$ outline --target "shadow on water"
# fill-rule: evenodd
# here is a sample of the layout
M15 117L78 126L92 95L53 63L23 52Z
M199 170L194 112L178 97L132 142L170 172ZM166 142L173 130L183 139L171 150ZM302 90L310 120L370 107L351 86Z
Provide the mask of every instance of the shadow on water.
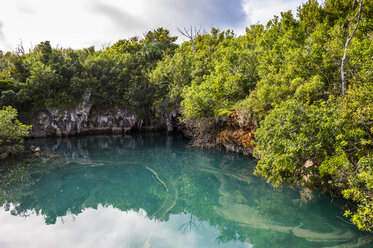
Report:
M90 219L98 218L98 214L109 210L113 213L135 214L148 221L146 225L166 225L185 239L189 233L202 234L197 243L189 244L184 247L289 247L372 247L372 235L360 232L343 217L343 201L329 198L316 192L307 192L285 186L281 191L275 190L258 177L252 175L256 163L254 159L216 149L204 150L188 147L187 142L180 136L163 136L154 134L143 136L96 136L56 139L43 139L29 140L27 145L36 145L41 147L42 151L59 155L50 159L44 158L40 160L30 159L9 162L0 168L0 200L3 205L2 211L17 216L32 218L26 216L41 216L45 225L56 226L68 216L72 216L77 220L97 209ZM169 239L154 228L142 238L136 237L138 243L126 243L130 247L168 247L162 239ZM107 217L105 225L112 225Z

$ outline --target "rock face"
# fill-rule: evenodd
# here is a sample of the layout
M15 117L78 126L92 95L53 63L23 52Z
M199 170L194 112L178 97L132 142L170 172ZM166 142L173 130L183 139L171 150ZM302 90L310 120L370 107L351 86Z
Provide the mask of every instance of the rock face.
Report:
M166 127L168 132L174 132L172 131L182 132L184 128L185 124L179 121L179 118L182 116L181 111L181 106L179 105L175 106L174 106L173 110L169 112L165 113L164 112L163 119L164 117Z
M83 96L83 101L76 109L70 110L61 111L57 109L49 109L44 112L41 112L38 117L31 122L32 126L32 130L30 133L30 137L37 137L58 136L79 134L82 130L88 127L88 119L92 104L89 103L91 92L87 90Z
M252 143L254 139L254 133L257 128L257 123L246 115L236 112L238 111L233 111L229 118L225 121L226 125L224 129L220 131L219 136L216 141L221 144L229 151L231 151L245 154L246 155L253 155L255 148Z
M212 118L202 120L190 121L185 124L180 122L181 110L181 106L174 106L172 110L163 113L161 121L150 121L150 124L144 125L144 121L138 118L136 112L125 109L120 109L113 112L103 112L103 114L91 113L92 104L90 104L90 99L91 93L88 89L83 96L83 101L74 109L62 111L57 109L49 109L39 114L36 118L31 121L32 127L29 137L72 136L82 134L117 133L125 133L131 130L150 131L155 131L166 130L170 132L176 131L192 138L195 146L211 146L220 145L224 146L227 150L248 155L253 154L254 148L251 143L254 138L254 134L257 124L249 118L245 118L245 115L241 115L234 111L229 117Z
M214 146L219 145L224 146L226 150L239 153L242 153L246 155L253 155L255 148L252 143L254 139L254 133L257 127L255 122L248 117L234 111L233 111L230 116L221 116L217 118L204 119L200 120L195 120L186 124L186 128L183 132L188 136L190 136L193 140L193 145L200 146Z
M252 155L254 151L254 147L250 146L246 146L245 144L241 143L239 143L240 139L235 140L222 142L221 143L225 148L226 150L238 153L241 153L245 155Z
M112 133L119 133L126 132L134 128L141 128L142 124L142 120L138 120L137 114L128 110L122 109L121 110L117 110L117 112L113 114L111 113L100 115L96 118L93 124L95 126L91 127L91 130L101 131L99 130L105 131L109 131Z
M110 132L111 133L120 133L128 131L135 127L137 128L141 128L143 121L138 119L136 113L124 109L118 110L114 113L110 113L98 116L94 118L90 118L90 115L92 104L89 103L91 93L88 89L83 96L83 102L79 104L79 106L74 109L70 110L61 111L57 109L49 109L39 114L39 116L31 121L32 127L29 137L67 136L77 135L81 134Z

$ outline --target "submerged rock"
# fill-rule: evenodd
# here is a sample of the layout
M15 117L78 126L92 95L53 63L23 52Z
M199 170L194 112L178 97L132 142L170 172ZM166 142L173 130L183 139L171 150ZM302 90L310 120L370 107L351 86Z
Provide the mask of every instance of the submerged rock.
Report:
M31 145L30 148L31 152L36 153L40 153L41 150L40 147L37 147L33 145Z

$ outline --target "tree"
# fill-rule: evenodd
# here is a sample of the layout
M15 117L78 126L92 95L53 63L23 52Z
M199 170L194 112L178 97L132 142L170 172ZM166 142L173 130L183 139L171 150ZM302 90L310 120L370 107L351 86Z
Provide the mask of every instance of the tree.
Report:
M5 109L0 110L0 159L3 159L11 155L13 155L23 150L23 146L22 145L23 141L23 137L27 136L31 127L20 123L17 119L17 110L12 107L8 106L3 108Z
M358 27L360 21L361 13L363 2L363 0L360 0L360 5L359 9L358 18L356 25L350 37L347 38L345 45L344 54L342 59L341 68L342 89L342 95L344 95L346 94L347 86L347 81L345 75L345 65L347 57L347 52L349 44L353 37Z
M193 54L195 51L194 42L196 37L200 34L201 30L201 29L196 30L198 29L195 27L190 27L190 30L184 28L184 30L182 30L178 28L178 30L180 33L181 34L190 40L192 46L192 50Z
M322 102L316 105L308 105L295 100L288 100L272 109L261 124L255 135L257 148L257 153L260 157L256 170L256 174L265 177L277 186L283 183L296 183L300 182L309 186L320 184L321 182L317 169L321 162L328 156L332 156L335 151L335 140L336 134L335 130L339 130L341 124L336 115L336 107L326 102Z

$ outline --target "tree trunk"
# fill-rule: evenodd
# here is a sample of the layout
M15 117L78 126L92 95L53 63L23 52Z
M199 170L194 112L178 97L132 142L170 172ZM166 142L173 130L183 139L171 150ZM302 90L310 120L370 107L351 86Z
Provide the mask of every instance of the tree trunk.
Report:
M356 25L350 37L347 38L345 45L344 55L343 56L341 66L341 70L342 88L342 95L345 95L346 93L347 87L347 83L345 69L345 65L347 57L347 52L349 44L353 37L356 30L357 30L359 23L361 15L363 0L360 0L360 4L358 18Z

